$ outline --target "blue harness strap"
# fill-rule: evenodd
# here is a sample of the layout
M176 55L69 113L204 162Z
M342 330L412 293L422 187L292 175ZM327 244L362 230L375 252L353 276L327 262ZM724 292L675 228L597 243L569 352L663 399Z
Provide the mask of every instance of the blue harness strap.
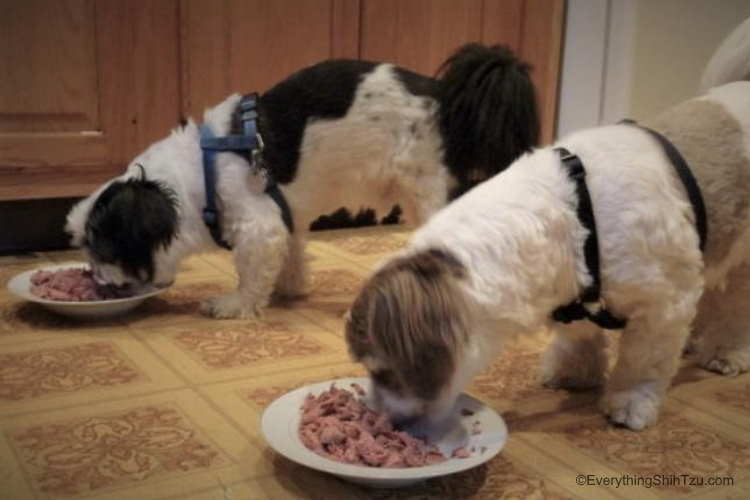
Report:
M264 145L261 137L257 129L257 94L253 93L243 97L239 104L240 118L243 128L243 135L230 135L219 137L215 136L210 128L204 124L200 126L201 139L200 144L203 154L203 168L206 197L206 203L202 214L204 222L208 228L214 241L223 248L231 249L230 245L223 239L216 202L216 178L215 157L218 152L248 153L248 159L252 166L260 168L261 156ZM275 181L271 176L267 175L266 193L279 207L283 221L289 232L293 232L293 221L290 208L283 194Z
M206 196L206 204L202 212L202 217L204 222L208 228L213 239L221 247L227 249L231 249L230 245L223 239L216 206L215 193L216 174L215 169L215 158L217 151L223 150L216 147L212 147L217 140L208 126L203 125L200 127L201 139L201 147L203 151L203 167L204 181Z

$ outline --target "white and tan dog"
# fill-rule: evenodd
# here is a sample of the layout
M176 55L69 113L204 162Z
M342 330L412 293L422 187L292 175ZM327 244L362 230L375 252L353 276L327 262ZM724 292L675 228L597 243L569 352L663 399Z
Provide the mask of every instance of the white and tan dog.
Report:
M407 249L384 264L363 287L350 312L346 335L351 354L369 368L379 399L396 420L422 418L438 422L451 412L456 398L473 376L485 367L512 338L548 329L558 333L544 361L543 378L548 385L581 388L602 384L605 378L604 332L589 320L564 324L553 321L552 311L574 300L593 279L584 261L583 245L588 233L577 215L578 196L575 185L562 165L560 155L550 147L523 156L508 168L440 211L415 233ZM678 105L645 125L667 137L685 157L703 194L709 230L705 253L700 252L695 216L683 185L659 143L641 128L625 124L600 127L575 133L556 144L579 156L585 168L598 230L603 300L612 313L626 319L615 367L607 380L601 407L613 422L638 430L654 423L692 328L700 340L696 344L701 366L731 376L750 369L750 159L750 82L737 82L711 89L706 95Z

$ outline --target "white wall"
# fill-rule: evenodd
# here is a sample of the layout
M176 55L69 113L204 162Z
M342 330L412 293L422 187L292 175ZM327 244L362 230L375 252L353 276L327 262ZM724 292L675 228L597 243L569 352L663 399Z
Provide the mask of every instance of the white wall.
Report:
M750 0L638 0L633 67L630 110L634 119L645 118L697 94L701 75L711 55L728 33L750 15Z
M605 123L612 123L626 117L641 119L652 115L696 94L703 68L718 44L735 26L750 16L750 0L568 0L558 120L558 136L583 128Z

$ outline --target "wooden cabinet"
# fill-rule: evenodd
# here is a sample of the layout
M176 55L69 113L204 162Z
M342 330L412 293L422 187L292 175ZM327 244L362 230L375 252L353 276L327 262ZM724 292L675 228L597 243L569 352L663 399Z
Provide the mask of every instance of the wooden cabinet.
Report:
M178 41L177 4L169 1L69 0L1 0L0 5L0 64L7 76L0 78L0 200L74 196L88 193L103 180L120 171L133 154L174 126L179 115Z
M564 0L361 0L360 57L364 59L391 61L425 74L434 74L438 67L457 46L470 41L480 41L487 44L505 44L533 66L532 77L538 91L542 129L542 142L548 142L553 138L555 124L564 12Z
M0 79L0 200L84 196L101 182L121 171L129 160L150 143L166 135L185 116L201 119L204 108L214 105L231 92L263 91L299 68L327 58L344 57L394 62L430 75L453 49L468 41L508 44L534 66L533 77L539 91L544 140L550 140L554 125L564 0L28 0L0 0L0 65L7 75Z

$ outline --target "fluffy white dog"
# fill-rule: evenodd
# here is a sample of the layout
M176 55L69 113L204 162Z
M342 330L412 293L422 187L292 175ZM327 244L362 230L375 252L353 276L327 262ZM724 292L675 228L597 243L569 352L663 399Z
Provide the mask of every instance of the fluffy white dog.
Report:
M73 236L73 244L85 248L98 281L119 286L164 285L173 282L180 260L192 253L215 250L223 239L233 248L240 283L236 292L206 301L201 309L216 318L252 317L260 313L274 291L283 296L301 295L306 287L303 253L308 225L318 217L345 206L355 212L364 207L387 212L396 202L403 206L407 222L420 223L454 197L498 171L536 143L538 126L534 93L527 66L516 59L508 49L471 44L458 50L444 65L440 79L422 76L392 65L350 60L327 61L296 72L257 99L255 124L263 142L250 154L220 151L215 158L215 189L219 228L214 239L201 216L208 196L202 163L201 132L220 137L242 134L240 96L235 94L205 113L203 130L191 121L135 158L124 174L110 181L72 209L66 227Z
M469 380L495 357L504 344L515 337L550 329L558 334L545 358L543 377L548 385L581 388L602 384L607 364L603 347L605 334L593 321L556 322L552 312L578 299L594 279L583 250L590 233L577 212L582 199L577 184L563 165L561 154L550 147L522 156L506 170L478 186L434 215L413 237L408 248L384 264L363 287L350 312L346 333L351 354L369 369L379 400L396 420L424 418L437 423L446 417ZM601 407L613 422L638 430L654 423L692 327L699 336L698 353L702 366L730 376L750 369L750 203L750 82L736 82L712 89L708 94L676 106L645 125L667 137L685 158L703 195L708 225L707 245L701 253L696 212L675 169L658 141L642 128L629 124L606 126L572 134L557 144L581 159L598 231L602 299L612 316L625 320L617 362L607 381Z

